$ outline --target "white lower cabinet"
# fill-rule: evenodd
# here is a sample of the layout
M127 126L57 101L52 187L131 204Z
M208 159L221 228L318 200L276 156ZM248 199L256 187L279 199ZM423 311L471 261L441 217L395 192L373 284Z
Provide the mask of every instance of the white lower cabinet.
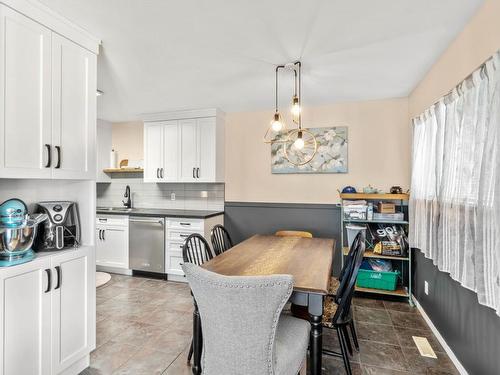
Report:
M77 255L70 252L52 257L52 268L56 270L55 279L52 294L52 373L58 374L89 353L95 347L95 332L88 323L95 321L95 265L94 258L89 251L82 251Z
M109 216L98 215L96 223L96 265L102 267L129 270L129 221L128 216L119 216L107 215Z
M92 247L82 247L76 250L68 250L57 253L43 254L31 262L9 268L0 269L0 333L3 339L0 343L0 375L79 374L88 364L88 356L95 347L95 280L94 251Z
M213 217L204 219L178 218L166 218L166 228L167 232L165 238L165 269L169 280L178 281L186 281L181 266L183 262L183 257L182 250L185 239L194 233L202 234L211 247L210 238L210 234L212 227L218 224L223 224L223 215L218 215Z

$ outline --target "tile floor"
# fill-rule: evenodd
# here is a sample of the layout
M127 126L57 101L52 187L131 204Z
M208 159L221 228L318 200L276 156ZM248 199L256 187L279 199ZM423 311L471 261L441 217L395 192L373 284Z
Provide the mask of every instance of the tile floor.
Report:
M97 348L91 355L91 366L80 375L130 374L137 375L161 374L168 375L190 375L192 370L185 364L191 336L192 300L187 285L159 280L113 275L111 282L97 289ZM406 303L375 300L358 298L354 300L354 311L360 342L360 353L355 353L351 361L354 374L380 375L439 374L454 374L458 373L442 348L428 328L418 312ZM413 335L427 337L438 358L434 359L421 357L412 339ZM339 359L323 356L324 374L344 374L343 362ZM336 334L332 331L324 329L324 347L338 351Z

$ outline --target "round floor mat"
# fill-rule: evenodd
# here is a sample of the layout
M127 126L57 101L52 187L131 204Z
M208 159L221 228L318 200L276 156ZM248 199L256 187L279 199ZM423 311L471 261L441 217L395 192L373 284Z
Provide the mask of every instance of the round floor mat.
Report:
M96 287L99 287L104 285L111 280L111 276L109 273L101 272L96 272Z

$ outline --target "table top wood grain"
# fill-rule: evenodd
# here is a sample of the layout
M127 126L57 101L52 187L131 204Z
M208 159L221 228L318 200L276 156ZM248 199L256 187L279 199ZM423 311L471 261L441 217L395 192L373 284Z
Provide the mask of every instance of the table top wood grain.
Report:
M256 235L240 243L222 254L203 264L203 268L227 276L258 276L278 274L290 274L294 276L294 291L326 295L332 270L332 266L335 243L334 239L314 238L280 237L269 235Z

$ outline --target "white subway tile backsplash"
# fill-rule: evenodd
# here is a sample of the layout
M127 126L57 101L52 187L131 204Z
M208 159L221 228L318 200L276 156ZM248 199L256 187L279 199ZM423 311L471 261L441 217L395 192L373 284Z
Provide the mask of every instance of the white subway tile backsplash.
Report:
M224 197L225 185L222 183L214 184L198 183L194 184L170 183L146 183L136 178L121 178L117 179L113 179L111 183L97 183L96 191L97 197L97 206L112 206L110 207L123 206L122 202L126 186L129 185L131 190L133 207L144 208L180 209L201 210L224 210ZM171 200L171 193L175 193L175 200Z

